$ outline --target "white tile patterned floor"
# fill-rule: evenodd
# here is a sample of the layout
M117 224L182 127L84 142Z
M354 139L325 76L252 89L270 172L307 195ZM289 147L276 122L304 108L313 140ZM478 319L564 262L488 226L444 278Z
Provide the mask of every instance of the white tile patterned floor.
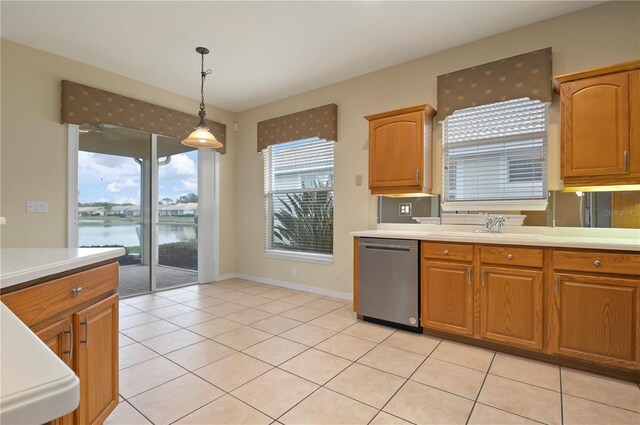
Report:
M435 338L359 321L346 301L237 279L212 284L196 285L120 300L120 404L107 420L107 424L350 424L513 424L520 423L577 424L640 424L640 389L638 385Z

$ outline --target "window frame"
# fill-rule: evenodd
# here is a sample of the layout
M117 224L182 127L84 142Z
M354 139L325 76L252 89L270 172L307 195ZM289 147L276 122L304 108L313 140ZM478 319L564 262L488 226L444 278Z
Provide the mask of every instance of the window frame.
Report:
M443 211L501 211L524 210L546 210L548 203L548 147L549 103L532 100L527 97L459 110L462 116L452 125L463 129L452 136L453 140L448 142L447 120L458 112L458 110L441 122L443 127L442 148L442 195L441 206ZM465 115L474 114L469 119L484 122L485 127L490 122L492 113L500 113L501 104L531 102L532 107L544 107L544 125L538 120L538 126L543 126L543 130L534 129L524 134L520 128L511 133L495 133L490 135L482 134L483 126L476 130L468 130L463 127L471 125L464 122ZM536 158L524 156L518 151L525 149L536 149L536 143L540 144L538 148L543 151L537 167L531 166L531 178L526 180L512 175L517 165L512 165L513 160L529 160L533 163ZM466 155L471 164L481 156L489 156L486 160L497 160L495 175L479 177L477 173L485 171L481 168L469 170L468 185L464 181ZM517 198L517 186L532 185L531 195L533 195L538 182L541 197ZM486 155L492 151L483 152L483 147L490 149L492 144L514 143L497 151L492 155ZM496 177L495 199L491 199L491 189L486 191L486 183ZM473 110L492 106L496 109L488 109L486 118ZM465 195L465 190L476 190L477 200ZM508 117L518 119L519 110L514 110L515 114ZM461 149L476 149L467 153L460 153ZM498 196L502 191L507 196ZM525 143L520 147L516 146L520 143ZM537 120L534 115L531 120Z
M331 254L304 251L300 251L272 248L274 240L274 220L273 197L278 194L309 192L332 192L335 200L335 184L334 180L335 160L335 141L317 138L302 139L283 143L284 144L306 141L313 142L333 142L333 147L334 155L331 167L332 182L332 186L324 190L313 189L301 190L275 190L271 189L267 192L265 188L266 182L263 186L263 192L265 231L264 238L263 255L267 258L296 261L317 264L329 265L333 263L335 227L333 228ZM268 154L264 151L278 145L271 145L262 150L263 160L263 174L264 178L273 178L274 174L273 169L273 154L269 153L269 163L267 164L264 155ZM268 166L269 172L265 169ZM335 218L335 209L333 215Z

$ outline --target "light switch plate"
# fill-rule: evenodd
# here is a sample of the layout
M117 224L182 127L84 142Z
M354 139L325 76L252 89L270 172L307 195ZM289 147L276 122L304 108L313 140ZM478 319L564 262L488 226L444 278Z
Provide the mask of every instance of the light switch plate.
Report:
M26 206L26 211L29 213L43 213L48 212L48 202L46 201L27 201Z

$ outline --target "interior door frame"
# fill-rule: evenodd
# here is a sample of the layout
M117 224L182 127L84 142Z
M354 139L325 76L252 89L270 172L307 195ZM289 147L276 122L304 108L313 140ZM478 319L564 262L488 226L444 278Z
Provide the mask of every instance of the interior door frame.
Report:
M215 282L219 276L219 223L220 153L212 149L198 149L198 283ZM67 176L67 248L79 248L78 194L78 163L79 141L79 125L73 124L67 124L68 153ZM150 199L151 218L149 225L149 234L151 250L150 285L151 292L156 290L155 267L158 259L157 240L158 182L157 133L150 133L151 140L150 187L151 194Z

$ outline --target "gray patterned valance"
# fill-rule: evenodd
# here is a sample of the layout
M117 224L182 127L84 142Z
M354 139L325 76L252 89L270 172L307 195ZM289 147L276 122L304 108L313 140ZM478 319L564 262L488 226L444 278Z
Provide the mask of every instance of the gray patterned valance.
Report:
M438 119L442 119L459 109L524 97L548 102L552 101L552 50L547 48L454 72L438 76L437 81L438 107Z
M337 141L337 104L329 104L323 106L264 121L258 122L257 127L257 148L258 152L271 145L314 137L318 137L323 139Z
M191 115L91 87L68 81L62 80L61 123L82 124L110 124L132 129L173 137L181 140L187 137L197 125L198 119L195 115ZM217 151L224 154L226 146L226 125L210 120L205 120L211 132L224 146Z

